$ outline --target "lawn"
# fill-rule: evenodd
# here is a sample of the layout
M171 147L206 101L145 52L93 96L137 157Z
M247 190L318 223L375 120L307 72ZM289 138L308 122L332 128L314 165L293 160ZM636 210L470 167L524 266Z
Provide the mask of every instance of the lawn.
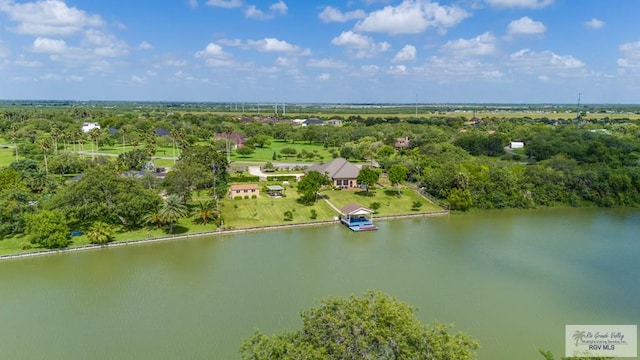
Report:
M240 228L277 225L331 220L337 215L322 199L312 206L306 206L299 204L296 200L299 196L289 194L289 197L277 198L260 197L256 199L240 199L232 200L226 199L221 202L221 209L224 221L224 228ZM285 211L291 211L293 215L292 221L284 221L284 215ZM317 213L317 219L311 219L311 211L313 208Z
M333 158L329 150L318 144L310 144L306 142L295 142L297 143L278 141L272 141L270 146L262 148L256 148L254 153L243 158L234 152L231 153L231 161L250 162L273 162L296 163L314 163L330 161ZM282 149L286 147L288 147L296 149L298 154L304 150L308 153L315 154L315 156L308 158L304 157L300 158L296 155L289 157L282 156L273 161L273 156L274 152L279 156L281 148Z
M15 161L14 149L10 148L0 148L0 167L8 166L12 163L11 162Z
M420 196L410 189L406 188L401 190L402 196L398 197L397 189L370 189L368 197L365 191L333 190L322 191L321 193L327 197L329 201L335 205L339 209L349 204L354 203L361 205L368 208L372 208L371 204L374 202L380 203L380 207L375 214L384 216L389 215L396 215L409 214L419 212L429 212L442 211L443 209ZM412 209L414 201L420 201L422 204L418 211Z

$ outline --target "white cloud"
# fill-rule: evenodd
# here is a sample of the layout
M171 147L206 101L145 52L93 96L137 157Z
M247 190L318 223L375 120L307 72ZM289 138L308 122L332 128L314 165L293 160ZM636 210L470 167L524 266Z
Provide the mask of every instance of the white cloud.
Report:
M356 24L355 29L356 31L388 33L392 35L405 34L418 34L423 32L429 28L436 28L442 31L457 25L472 14L459 7L455 6L442 6L437 3L433 3L428 0L405 0L397 6L385 6L383 9L372 12L364 19Z
M4 58L9 56L11 52L9 48L6 43L2 40L0 40L0 58Z
M221 46L217 44L213 43L209 43L204 50L198 51L195 56L199 58L219 57L226 56Z
M407 67L404 65L393 65L395 66L390 66L387 72L388 74L395 75L406 75L408 74Z
M240 7L243 5L242 0L208 0L206 4L210 6L226 8L235 8Z
M23 55L20 55L14 62L15 65L23 67L31 68L40 67L43 65L42 62L34 60L30 60L26 59Z
M138 49L143 50L149 50L153 49L153 45L146 41L142 41L138 46Z
M485 0L487 4L494 7L501 8L521 8L536 9L545 7L553 4L555 0Z
M322 73L324 74L320 74L317 78L318 81L326 81L330 80L331 77L330 74L326 73Z
M249 46L254 48L258 51L263 52L274 52L289 53L301 55L310 55L310 49L302 49L285 41L274 38L265 38L260 40L248 40L247 43Z
M316 60L312 60L308 61L306 65L309 67L338 69L343 68L344 68L348 65L343 62L338 60L328 59L324 59Z
M606 23L604 21L594 18L590 20L585 22L584 25L586 27L592 29L600 29L604 27L605 27Z
M64 40L39 37L34 40L33 45L33 51L38 53L59 54L64 53L67 48L66 42Z
M75 34L88 27L98 27L103 26L104 22L100 16L87 13L74 7L69 7L64 1L58 0L38 0L34 2L16 3L12 0L0 1L0 11L6 13L11 21L18 23L17 26L9 28L12 32L40 36L58 36Z
M270 6L270 10L274 13L284 15L286 14L288 10L288 6L287 5L284 1L280 0L280 1L271 5Z
M372 57L382 52L384 52L390 49L390 45L386 42L381 42L377 43L370 37L350 31L346 31L341 33L339 36L332 39L331 43L337 46L344 46L351 50L354 56L358 58L367 58Z
M392 62L406 62L413 61L415 60L417 56L417 52L415 46L408 44L410 45L405 45L395 56L392 60Z
M360 9L348 12L342 12L338 9L331 6L326 6L323 10L318 16L324 23L338 22L342 23L357 19L361 19L365 17L366 13Z
M41 76L40 77L41 80L50 81L57 81L61 79L61 76L57 74L52 73L48 73Z
M640 70L640 41L625 43L619 46L619 50L623 53L624 57L618 59L617 62L618 66L624 70Z
M544 33L546 30L546 26L541 22L535 21L530 18L525 16L519 19L511 21L507 29L507 33L509 36L520 35L535 35Z
M524 73L548 75L550 72L560 76L566 76L580 74L579 70L584 68L585 64L575 57L568 55L559 55L549 51L536 52L529 49L522 49L510 55L510 65Z
M261 10L254 5L249 6L244 10L245 17L252 19L261 20L267 20L272 19L279 15L284 15L288 12L288 7L284 1L280 0L279 2L271 4L268 12Z
M192 8L197 8L199 6L198 1L199 0L187 0L188 5Z
M363 74L371 76L376 74L380 71L380 67L376 65L364 65L360 67L360 69Z
M456 56L476 56L489 55L494 53L496 49L496 38L490 32L486 32L472 39L460 39L448 41L441 49L442 51L453 54Z
M86 44L93 47L92 52L98 56L111 57L116 57L126 55L128 52L128 47L126 43L118 39L112 35L103 33L97 30L91 29L84 32L84 40Z

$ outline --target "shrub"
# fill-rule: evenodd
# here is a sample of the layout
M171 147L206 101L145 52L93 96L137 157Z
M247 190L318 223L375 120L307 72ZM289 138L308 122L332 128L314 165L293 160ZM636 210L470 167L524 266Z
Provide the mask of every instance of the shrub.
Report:
M382 205L378 202L373 202L369 205L371 209L372 210L377 213L377 210L379 210L381 206Z
M252 194L251 199L257 199L257 195L253 195Z
M250 198L249 195L245 195L244 198L245 199L249 199Z
M411 211L417 211L422 207L423 203L421 201L417 200L413 202Z
M311 209L310 214L310 219L314 220L317 219L317 211L315 209Z
M293 219L293 215L292 211L288 210L284 212L284 220L287 221L292 221Z

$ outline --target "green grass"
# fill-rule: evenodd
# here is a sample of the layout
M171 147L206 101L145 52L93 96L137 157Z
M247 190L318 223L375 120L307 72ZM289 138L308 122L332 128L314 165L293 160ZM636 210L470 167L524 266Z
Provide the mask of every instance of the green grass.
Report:
M0 167L3 167L8 166L14 161L15 161L14 149L10 148L0 148Z
M278 225L294 223L302 223L306 222L331 220L338 215L324 201L320 200L313 206L305 206L300 204L295 200L299 197L294 193L296 195L288 194L288 197L270 199L272 198L262 197L255 199L240 199L234 200L226 199L221 202L221 208L224 220L224 224L225 228L241 228ZM293 221L284 221L284 211L292 211L293 215ZM311 219L311 209L315 209L317 213L317 219ZM294 192L290 188L287 192Z
M251 155L246 157L242 157L233 152L231 154L231 161L250 162L273 162L296 163L311 163L326 162L332 159L331 153L321 145L315 144L310 144L306 142L296 142L296 143L277 141L272 141L270 147L256 148L254 153ZM289 157L282 156L276 160L273 160L273 153L280 154L280 150L286 147L295 148L299 154L303 149L308 152L318 154L313 158L298 158L297 156Z
M396 215L409 214L419 212L429 212L442 211L443 209L420 196L410 189L406 188L401 190L402 196L398 197L397 189L371 189L368 197L364 191L334 190L322 191L322 194L327 196L329 201L335 205L339 209L349 204L355 203L371 209L371 203L377 202L381 205L376 214L384 216L387 215ZM420 201L422 204L418 211L411 210L415 201Z

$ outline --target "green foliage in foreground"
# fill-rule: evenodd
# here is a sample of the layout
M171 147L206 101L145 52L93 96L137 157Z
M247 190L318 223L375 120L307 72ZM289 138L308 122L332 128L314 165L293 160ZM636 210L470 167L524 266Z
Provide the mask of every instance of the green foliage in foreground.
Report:
M606 360L611 359L613 358L605 357L562 357L561 360ZM553 360L555 359L553 355L550 351L540 350L539 349L540 354L546 359L544 360Z
M314 359L451 359L463 360L475 358L475 351L479 346L477 341L462 333L451 333L448 325L436 324L428 327L415 318L414 308L394 298L378 292L367 292L361 297L352 296L344 298L338 297L323 298L319 306L302 312L303 330L267 336L257 331L243 343L241 350L242 358L247 360Z

